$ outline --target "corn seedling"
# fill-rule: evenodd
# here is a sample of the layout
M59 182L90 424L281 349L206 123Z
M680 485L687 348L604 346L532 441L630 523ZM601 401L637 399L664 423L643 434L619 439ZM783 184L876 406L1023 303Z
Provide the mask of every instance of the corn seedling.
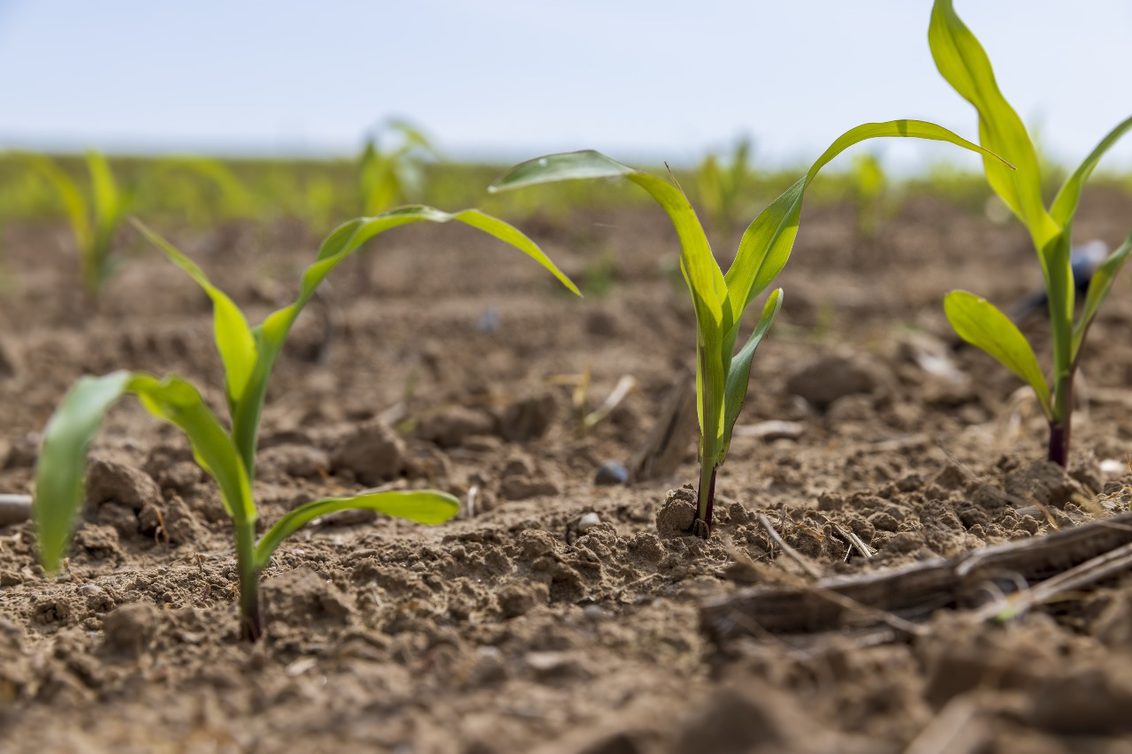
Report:
M873 239L884 213L884 201L888 183L887 177L880 161L874 153L865 153L854 156L851 165L850 177L853 195L856 205L858 234L865 239Z
M28 157L31 165L53 188L66 213L79 254L80 270L84 286L89 295L96 296L112 270L111 252L114 236L126 213L126 201L115 180L107 159L100 153L93 151L86 153L86 163L90 179L89 199L75 180L55 162L46 156L32 155Z
M169 194L176 188L181 188L180 192L184 198L179 202L170 201L170 205L195 208L200 207L213 216L237 217L254 215L256 210L256 200L229 167L219 160L209 157L187 155L165 158L156 164L152 174L153 188ZM198 179L202 185L178 185L178 177ZM207 217L197 217L203 221Z
M729 230L739 217L738 205L744 198L750 196L754 176L750 161L752 146L750 138L744 137L737 140L729 159L709 153L696 169L695 179L701 205L721 230Z
M418 187L421 181L422 161L425 156L435 154L435 148L423 132L408 122L394 119L389 121L368 137L358 164L358 183L363 213L369 215L376 214L405 199L406 195ZM397 142L396 146L387 150L382 147L382 139L389 135Z
M987 301L965 290L948 293L944 305L948 320L962 339L982 349L1031 386L1049 424L1048 460L1066 466L1070 447L1073 382L1089 327L1132 248L1132 238L1110 254L1095 272L1087 290L1082 314L1075 320L1075 289L1071 258L1072 226L1084 185L1103 155L1132 127L1132 116L1117 125L1067 178L1048 207L1043 203L1041 165L1029 132L999 89L988 56L977 39L955 12L951 0L935 0L929 30L929 43L937 68L950 85L977 110L982 145L1017 168L1011 171L996 160L984 158L985 177L992 190L1026 227L1037 252L1047 293L1052 345L1052 371L1048 382L1031 345L1008 317Z
M412 206L350 221L334 230L321 244L316 261L303 272L298 298L253 328L231 298L209 281L201 269L169 243L138 222L141 232L206 292L213 305L215 343L223 364L229 420L227 429L191 383L175 375L159 379L148 374L121 371L98 377L84 377L70 390L47 426L37 471L34 510L42 564L48 572L58 569L84 496L83 477L87 449L107 411L120 396L133 393L151 414L180 428L187 436L199 465L217 481L225 510L233 523L239 576L241 637L254 641L264 632L257 587L261 573L282 541L311 520L344 509L368 509L426 524L440 524L456 514L460 505L454 497L438 491L390 491L312 501L291 510L256 540L257 509L252 494L260 418L272 369L295 320L331 270L375 236L387 230L409 223L458 221L489 234L530 256L576 294L575 286L536 245L514 227L474 209L451 214L427 207Z
M909 119L860 125L839 137L806 172L746 228L731 266L725 275L714 257L707 236L684 192L674 183L623 164L594 151L548 155L517 165L491 187L493 192L570 179L623 178L643 188L666 211L680 239L680 267L694 306L697 336L696 385L700 439L699 451L700 475L693 533L704 538L710 534L717 470L726 457L734 427L747 392L752 359L779 310L783 296L781 288L773 291L765 300L759 320L745 344L736 352L743 315L749 305L773 282L789 258L798 229L802 201L807 187L825 165L848 147L875 137L913 137L949 142L981 153L985 150L934 124Z

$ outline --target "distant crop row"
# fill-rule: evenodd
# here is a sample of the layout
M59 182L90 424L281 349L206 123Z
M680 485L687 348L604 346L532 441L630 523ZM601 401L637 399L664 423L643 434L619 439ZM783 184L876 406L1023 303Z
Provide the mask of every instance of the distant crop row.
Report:
M1068 177L1049 206L1043 202L1041 169L1030 135L999 89L985 51L954 11L951 0L935 0L929 31L931 53L944 79L978 111L979 145L930 122L906 119L864 124L847 130L747 226L730 267L722 271L690 200L674 179L639 170L590 150L548 155L516 165L491 187L495 193L562 181L617 179L641 187L666 213L680 241L680 267L695 313L695 353L700 465L697 512L689 534L706 537L711 535L716 481L750 385L751 362L785 300L782 288L771 288L790 257L799 229L803 199L821 170L845 150L866 140L891 137L925 139L948 143L980 155L987 184L1030 231L1045 280L1053 345L1053 366L1043 371L1033 350L1009 318L984 299L968 292L953 292L946 297L945 312L958 334L999 361L1031 386L1050 424L1049 459L1065 466L1069 450L1073 376L1080 363L1090 325L1132 247L1132 237L1097 266L1078 316L1071 258L1072 227L1082 188L1105 152L1132 127L1132 117L1115 127ZM401 225L419 222L461 222L525 252L575 294L578 289L531 240L514 227L476 209L449 214L423 205L386 209L381 205L401 190L392 184L403 180L372 147L362 161L360 190L374 214L344 223L325 238L312 265L302 274L298 299L252 328L237 305L207 278L204 272L166 241L139 224L140 231L203 288L213 303L216 345L224 366L228 422L214 415L194 386L179 377L122 372L83 379L68 393L47 428L38 467L35 509L43 565L51 571L59 566L83 499L83 475L86 450L109 406L126 392L136 395L153 416L176 425L187 435L199 464L215 479L233 527L240 578L242 635L253 640L262 633L257 581L276 547L289 535L318 515L350 507L369 508L423 523L439 523L456 514L458 502L441 491L364 493L354 497L319 500L295 508L257 538L257 510L251 494L260 414L274 363L299 312L333 268L375 236ZM746 190L747 151L740 147L729 164L718 164L700 173L721 212L732 212ZM94 196L89 227L97 229L104 216L118 217L121 209L109 201L103 162L91 160ZM756 322L744 339L744 314L766 291ZM97 232L75 234L103 254ZM417 134L408 130L408 142L421 144Z

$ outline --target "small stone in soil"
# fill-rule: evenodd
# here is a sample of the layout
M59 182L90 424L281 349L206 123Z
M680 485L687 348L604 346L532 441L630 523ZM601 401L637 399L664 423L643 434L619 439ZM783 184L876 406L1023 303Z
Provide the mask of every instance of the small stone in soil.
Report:
M598 469L594 478L594 483L598 485L607 486L622 484L626 484L629 477L629 473L626 467L622 463L614 461L609 461L602 464Z
M578 521L577 526L577 530L584 533L595 526L599 525L601 522L600 516L594 512L586 512Z

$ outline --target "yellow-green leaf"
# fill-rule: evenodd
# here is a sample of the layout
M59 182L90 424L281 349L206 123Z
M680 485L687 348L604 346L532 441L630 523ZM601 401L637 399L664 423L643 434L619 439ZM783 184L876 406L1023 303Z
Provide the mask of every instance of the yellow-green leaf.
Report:
M986 352L1032 387L1046 416L1052 416L1052 411L1049 388L1032 347L1014 323L990 302L970 292L958 290L950 292L945 298L944 306L946 317L960 338Z
M256 546L255 557L257 569L266 566L272 554L287 537L314 519L343 510L369 510L427 525L437 525L447 522L459 512L460 504L456 498L446 493L430 490L416 491L391 491L363 494L351 497L322 499L301 505L286 514L264 534Z

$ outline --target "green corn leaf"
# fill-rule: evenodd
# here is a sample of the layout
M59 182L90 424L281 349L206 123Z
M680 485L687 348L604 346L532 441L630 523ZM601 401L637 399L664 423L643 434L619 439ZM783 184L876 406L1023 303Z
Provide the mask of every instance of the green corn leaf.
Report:
M723 445L723 407L726 372L731 350L723 348L723 334L732 328L733 315L727 296L727 286L703 229L691 205L680 188L665 180L623 164L596 151L585 150L538 157L515 166L488 189L495 192L566 180L605 178L625 178L644 188L666 212L678 235L681 247L680 267L692 298L697 320L697 387L700 429L705 454L716 457Z
M1081 164L1067 179L1057 194L1051 207L1050 213L1054 220L1064 228L1071 225L1076 212L1084 185L1103 156L1118 140L1132 129L1132 115L1108 133Z
M1132 249L1132 235L1130 235L1120 247L1110 254L1094 273L1090 281L1082 314L1074 329L1071 353L1073 362L1077 361L1083 342L1100 306L1109 293L1116 276L1127 260Z
M125 393L134 393L152 414L179 427L188 436L198 463L215 478L220 486L225 509L236 522L255 522L255 513L250 486L240 458L227 434L193 386L180 378L170 377L160 381L150 375L116 372L100 377L83 377L68 393L47 425L37 466L35 499L33 509L39 537L41 560L46 571L56 570L69 542L75 519L84 501L84 478L88 448L111 405Z
M358 509L370 510L422 524L433 525L445 523L458 513L461 504L456 498L446 493L428 490L420 491L386 491L341 498L332 498L314 501L301 505L286 514L264 534L256 546L255 559L257 569L266 566L277 547L289 536L306 524L315 519L338 511Z
M85 254L93 236L91 225L90 211L82 191L74 180L53 161L40 155L30 155L26 158L31 166L52 186L60 200L81 254Z
M1037 248L1042 249L1059 230L1057 224L1046 211L1041 194L1041 179L1038 156L1023 122L1000 91L987 54L975 36L954 11L952 0L934 0L929 29L929 45L938 70L953 88L978 111L980 138L982 145L1015 167L1013 171L994 159L984 158L985 173L992 188L1028 228Z
M732 358L726 380L726 387L723 452L725 456L730 444L733 431L747 394L752 361L756 350L767 334L782 305L784 291L779 287L769 295L757 325L743 348Z
M257 357L256 341L243 313L228 295L211 283L201 268L170 243L135 218L133 223L137 229L178 267L187 273L204 291L212 301L214 313L214 339L225 369L227 392L230 406L234 406L242 398L255 368Z
M1049 388L1032 347L1014 323L1002 312L986 300L970 292L958 290L949 293L944 300L945 314L956 333L966 342L986 352L1032 387L1046 416L1052 416L1052 411Z
M477 210L466 210L450 214L427 206L407 206L385 212L376 216L352 220L338 227L322 242L316 262L308 267L302 275L299 295L294 303L271 314L261 326L265 343L274 350L281 346L292 324L329 272L365 243L381 233L400 226L423 221L442 223L457 221L478 229L513 246L529 256L550 272L571 292L581 295L576 286L541 250L533 241L509 224Z
M787 263L797 235L801 209L806 189L823 167L848 148L868 139L890 137L903 137L946 142L983 155L986 160L999 161L992 153L942 127L928 122L913 120L895 120L884 122L863 124L849 130L836 139L809 169L806 175L791 186L759 215L744 232L735 258L726 275L727 294L736 324L749 302L769 286ZM737 337L737 327L728 332L726 341L733 347Z
M270 374L292 326L321 283L332 270L374 237L396 227L423 221L441 223L457 221L478 229L516 248L529 256L550 272L571 292L581 295L574 283L546 256L536 244L518 230L503 221L476 210L448 213L426 206L406 206L387 211L373 217L358 218L343 224L329 234L321 244L316 261L305 269L301 277L299 294L293 303L274 312L252 331L258 351L258 356L246 390L233 410L233 433L237 445L244 455L245 464L250 465L254 456L259 420Z
M101 377L82 377L68 392L46 427L37 467L33 516L35 521L42 565L49 573L57 570L71 537L76 516L84 500L84 483L88 448L110 406L121 396L131 377L127 372L117 372Z
M612 159L594 150L579 151L547 155L528 160L513 167L502 177L490 186L488 190L492 193L567 180L623 177L636 173L636 169Z
M86 154L86 161L91 180L92 196L95 223L101 233L111 233L121 220L124 207L124 201L107 160L100 152L91 151Z

